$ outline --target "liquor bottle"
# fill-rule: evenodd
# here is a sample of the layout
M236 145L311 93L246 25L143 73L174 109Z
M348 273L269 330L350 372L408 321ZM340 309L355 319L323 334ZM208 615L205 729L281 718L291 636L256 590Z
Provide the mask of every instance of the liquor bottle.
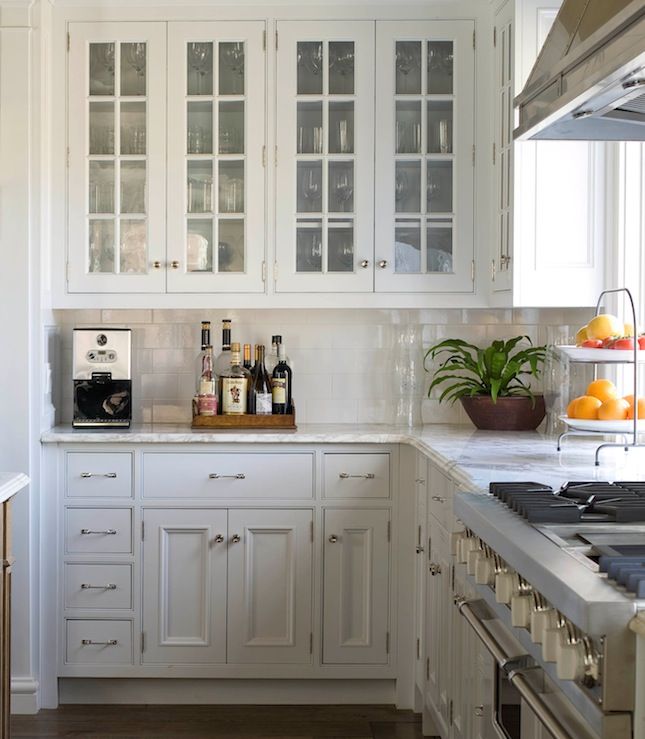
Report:
M224 373L228 372L231 365L231 321L225 318L222 322L222 349L215 362L214 369L215 373L219 378Z
M212 346L208 345L204 349L202 363L202 368L197 396L197 410L199 415L208 416L212 416L217 415L218 401L213 370L213 363Z
M203 364L203 360L206 347L207 346L211 345L210 333L211 327L210 321L201 321L201 348L196 360L196 367L195 371L197 392L199 395L199 389Z
M253 412L259 415L271 415L273 411L272 408L272 390L271 381L265 366L265 347L262 345L256 345L255 364L252 377L252 389L250 395L254 408Z
M280 343L277 347L278 351L278 363L275 367L272 374L272 414L287 414L291 413L292 401L291 393L292 383L292 372L285 360L285 350L284 345Z
M230 351L230 368L220 375L220 390L222 415L236 415L247 414L247 401L250 384L250 373L241 364L240 343L232 343Z
M243 366L250 372L252 371L251 356L251 344L243 344Z
M273 335L271 341L272 342L271 351L266 355L265 360L265 365L268 373L271 377L273 370L278 363L278 354L277 347L280 342L281 344L281 336Z

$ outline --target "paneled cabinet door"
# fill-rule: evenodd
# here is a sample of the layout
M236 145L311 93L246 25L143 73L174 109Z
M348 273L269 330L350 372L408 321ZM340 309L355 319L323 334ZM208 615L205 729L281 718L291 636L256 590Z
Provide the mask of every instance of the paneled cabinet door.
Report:
M277 86L277 134L276 289L280 292L312 292L373 291L374 86L374 23L369 21L316 22L286 21L278 23Z
M265 173L263 163L263 148L265 144L265 52L263 48L264 22L221 22L170 23L168 49L168 231L168 292L262 292L265 233Z
M208 509L144 509L145 536L143 546L143 629L146 635L143 663L224 663L226 658L227 511Z
M440 21L377 22L376 72L379 83L376 104L376 201L375 284L377 292L473 292L472 261L474 257L474 53L473 44L474 22L466 20Z
M228 663L292 663L307 664L311 662L312 606L312 510L229 510L228 612Z
M416 661L415 674L416 684L421 692L423 692L425 677L425 630L426 608L426 586L427 556L426 552L428 540L427 531L427 483L428 463L425 455L417 454L417 476L415 480L416 501L415 524L415 533L416 539L415 550L416 554L415 565L415 625Z
M324 565L323 662L327 664L388 664L389 570L389 551L388 532L389 510L342 510L326 509L324 516Z
M153 23L70 23L68 67L69 80L68 143L68 287L70 292L163 292L165 285L165 208L166 24Z

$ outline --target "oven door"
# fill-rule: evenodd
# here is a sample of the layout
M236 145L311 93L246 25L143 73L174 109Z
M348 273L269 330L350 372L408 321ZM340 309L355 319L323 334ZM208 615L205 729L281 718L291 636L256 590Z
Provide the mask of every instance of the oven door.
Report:
M532 739L539 737L558 739L597 739L597 735L583 723L573 708L560 693L548 692L545 673L537 662L526 653L518 654L518 650L509 649L508 645L517 643L499 620L490 617L484 600L467 600L459 599L456 603L461 614L473 629L492 658L494 694L491 720L494 735L503 739Z

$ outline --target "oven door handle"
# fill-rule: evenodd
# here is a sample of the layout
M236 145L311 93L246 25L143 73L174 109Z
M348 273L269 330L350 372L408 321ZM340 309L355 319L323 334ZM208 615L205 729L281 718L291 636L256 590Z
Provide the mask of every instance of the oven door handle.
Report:
M473 629L483 644L500 666L507 673L509 681L517 690L543 726L550 732L554 739L576 739L573 735L567 731L553 712L543 701L522 672L522 668L513 669L512 665L517 664L517 657L509 657L486 627L474 610L473 606L483 601L460 599L455 599L458 610ZM508 665L509 669L505 669Z

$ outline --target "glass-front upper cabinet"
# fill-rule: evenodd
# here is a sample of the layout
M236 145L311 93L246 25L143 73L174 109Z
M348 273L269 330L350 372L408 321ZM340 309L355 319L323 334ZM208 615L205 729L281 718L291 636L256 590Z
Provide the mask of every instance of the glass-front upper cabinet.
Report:
M276 288L278 292L332 292L373 291L374 22L365 21L303 22L287 21L278 23L277 81L276 258Z
M162 292L165 285L165 129L166 23L71 23L70 28L68 142L68 288L70 292Z
M265 124L265 52L263 48L264 22L173 23L169 24L168 65L168 192L168 291L173 292L260 292L264 290L263 271L265 235L265 172L264 168Z
M377 45L376 74L379 81L376 110L376 157L375 200L376 204L375 279L376 291L388 292L472 292L474 247L474 22L465 20L451 21L377 22Z

